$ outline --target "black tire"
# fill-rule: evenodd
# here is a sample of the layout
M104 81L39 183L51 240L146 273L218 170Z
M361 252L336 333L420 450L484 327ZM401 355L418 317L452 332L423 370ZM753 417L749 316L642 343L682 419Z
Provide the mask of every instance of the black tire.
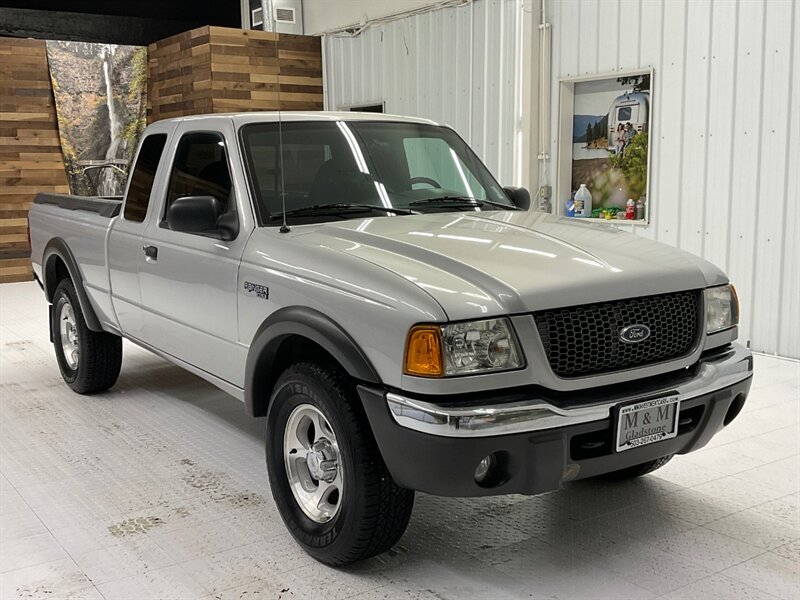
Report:
M57 360L63 379L72 390L80 394L90 394L104 391L114 385L120 372L122 360L122 338L106 332L96 332L88 329L84 318L73 282L68 279L63 279L56 288L53 300L53 339ZM74 328L77 335L77 343L78 353L77 364L71 365L65 354L61 330L62 309L67 304L71 307L74 318Z
M605 478L615 480L622 480L636 478L650 473L664 466L672 459L674 455L670 455L617 471L601 476Z
M414 492L399 486L393 481L382 459L352 383L337 369L305 361L289 367L276 383L267 417L266 459L273 498L288 529L304 550L318 561L333 566L342 566L375 556L388 550L401 538L408 524L413 507ZM312 520L301 508L290 487L283 447L287 423L292 412L300 405L310 405L321 411L331 428L338 444L343 483L338 510L331 520L323 523Z

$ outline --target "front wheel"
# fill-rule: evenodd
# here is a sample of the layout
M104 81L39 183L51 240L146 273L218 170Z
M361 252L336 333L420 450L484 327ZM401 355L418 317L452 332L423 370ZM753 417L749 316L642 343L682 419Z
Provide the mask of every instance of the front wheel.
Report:
M341 566L374 556L391 548L405 532L413 507L414 493L395 484L385 466L352 385L338 370L314 363L299 363L287 369L276 384L267 418L266 458L273 497L287 527L299 544L315 559L333 566Z
M57 360L63 379L72 390L80 394L89 394L103 391L114 385L120 372L122 359L122 338L106 332L96 332L89 329L83 315L74 285L71 280L65 279L60 282L55 291L53 299L53 341Z

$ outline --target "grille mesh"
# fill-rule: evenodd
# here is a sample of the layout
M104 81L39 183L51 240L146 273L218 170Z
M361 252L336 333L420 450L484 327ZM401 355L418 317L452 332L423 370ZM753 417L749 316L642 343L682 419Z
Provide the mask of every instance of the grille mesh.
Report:
M550 365L555 375L565 378L579 377L630 368L682 357L691 352L699 334L700 305L698 291L681 292L543 311L534 313L534 319ZM625 343L619 338L620 330L629 325L645 325L651 329L650 337L638 343Z

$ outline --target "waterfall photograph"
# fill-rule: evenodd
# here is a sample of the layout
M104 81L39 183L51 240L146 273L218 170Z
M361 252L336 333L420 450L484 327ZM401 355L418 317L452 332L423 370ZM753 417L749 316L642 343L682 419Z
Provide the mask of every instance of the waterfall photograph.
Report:
M146 47L62 41L47 41L47 54L56 107L59 132L71 194L112 197L123 195L128 169L146 120L146 80L147 64Z

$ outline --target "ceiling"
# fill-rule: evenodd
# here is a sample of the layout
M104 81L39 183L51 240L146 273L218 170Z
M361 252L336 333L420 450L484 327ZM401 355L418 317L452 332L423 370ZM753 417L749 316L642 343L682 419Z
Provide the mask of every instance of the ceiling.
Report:
M239 0L129 0L124 1L104 0L72 0L68 3L43 0L0 0L0 36L25 37L137 45L145 45L175 34L205 25L241 27L241 5Z

